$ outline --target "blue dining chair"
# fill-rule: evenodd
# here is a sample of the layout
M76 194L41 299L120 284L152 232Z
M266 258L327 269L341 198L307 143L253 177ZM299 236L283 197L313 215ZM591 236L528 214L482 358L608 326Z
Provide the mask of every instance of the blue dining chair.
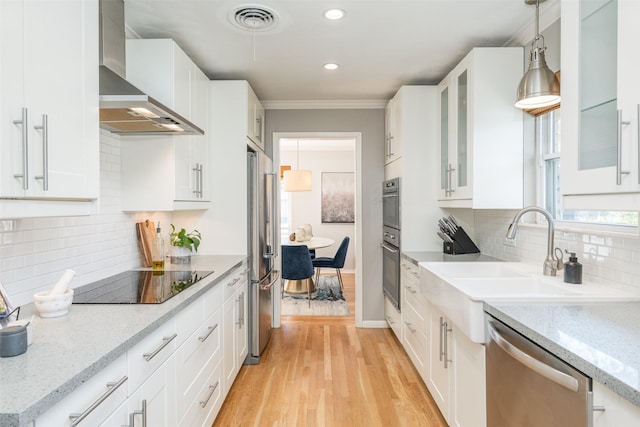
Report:
M314 270L310 253L308 247L305 245L282 245L282 261L281 276L283 280L283 284L282 291L284 291L284 280L301 280L313 278ZM307 284L307 289L309 304L310 307L311 284Z
M347 252L350 239L347 235L341 243L336 253L333 258L327 257L317 257L312 260L312 265L316 268L315 281L317 284L319 277L321 268L334 268L342 291L344 291L340 269L344 267Z

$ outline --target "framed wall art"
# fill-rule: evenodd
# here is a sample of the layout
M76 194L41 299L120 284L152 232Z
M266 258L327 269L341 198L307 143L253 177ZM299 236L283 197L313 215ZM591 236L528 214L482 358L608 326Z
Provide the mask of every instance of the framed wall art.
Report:
M354 223L355 219L355 206L354 202L355 192L354 172L322 172L321 195L321 213L322 223Z

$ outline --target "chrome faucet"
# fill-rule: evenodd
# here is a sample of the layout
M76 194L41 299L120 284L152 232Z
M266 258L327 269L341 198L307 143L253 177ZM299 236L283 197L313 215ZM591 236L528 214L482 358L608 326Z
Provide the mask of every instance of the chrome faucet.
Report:
M548 226L547 255L544 261L543 274L550 276L556 276L556 272L562 269L562 259L559 259L554 256L554 223L551 214L545 209L535 206L532 206L521 209L516 214L506 233L506 238L511 239L515 239L518 223L524 214L530 212L537 212L543 215L547 220Z

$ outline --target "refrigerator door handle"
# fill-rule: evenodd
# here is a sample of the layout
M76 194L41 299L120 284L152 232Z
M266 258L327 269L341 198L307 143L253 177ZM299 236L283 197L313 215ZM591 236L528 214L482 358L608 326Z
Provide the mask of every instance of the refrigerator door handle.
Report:
M270 209L270 217L268 221L270 225L269 232L265 239L264 258L274 258L278 256L278 246L275 242L275 237L277 233L277 224L275 220L277 213L277 207L274 199L277 189L276 184L277 186L276 174L273 172L265 172L265 178L270 177L271 191L271 197L268 198L271 204L269 207ZM269 185L265 179L265 188ZM268 194L266 190L264 194Z
M280 273L279 270L272 270L270 274L261 281L253 281L254 284L262 291L262 290L266 291L270 290L272 286L277 283L280 277ZM262 284L265 283L268 282L268 284Z

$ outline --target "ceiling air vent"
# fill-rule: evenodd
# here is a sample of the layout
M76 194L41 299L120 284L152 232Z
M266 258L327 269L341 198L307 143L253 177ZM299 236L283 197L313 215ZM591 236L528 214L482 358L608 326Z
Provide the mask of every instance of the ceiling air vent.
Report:
M277 25L278 17L276 12L264 6L250 5L236 7L229 15L229 20L238 28L248 31L266 31L272 29Z

